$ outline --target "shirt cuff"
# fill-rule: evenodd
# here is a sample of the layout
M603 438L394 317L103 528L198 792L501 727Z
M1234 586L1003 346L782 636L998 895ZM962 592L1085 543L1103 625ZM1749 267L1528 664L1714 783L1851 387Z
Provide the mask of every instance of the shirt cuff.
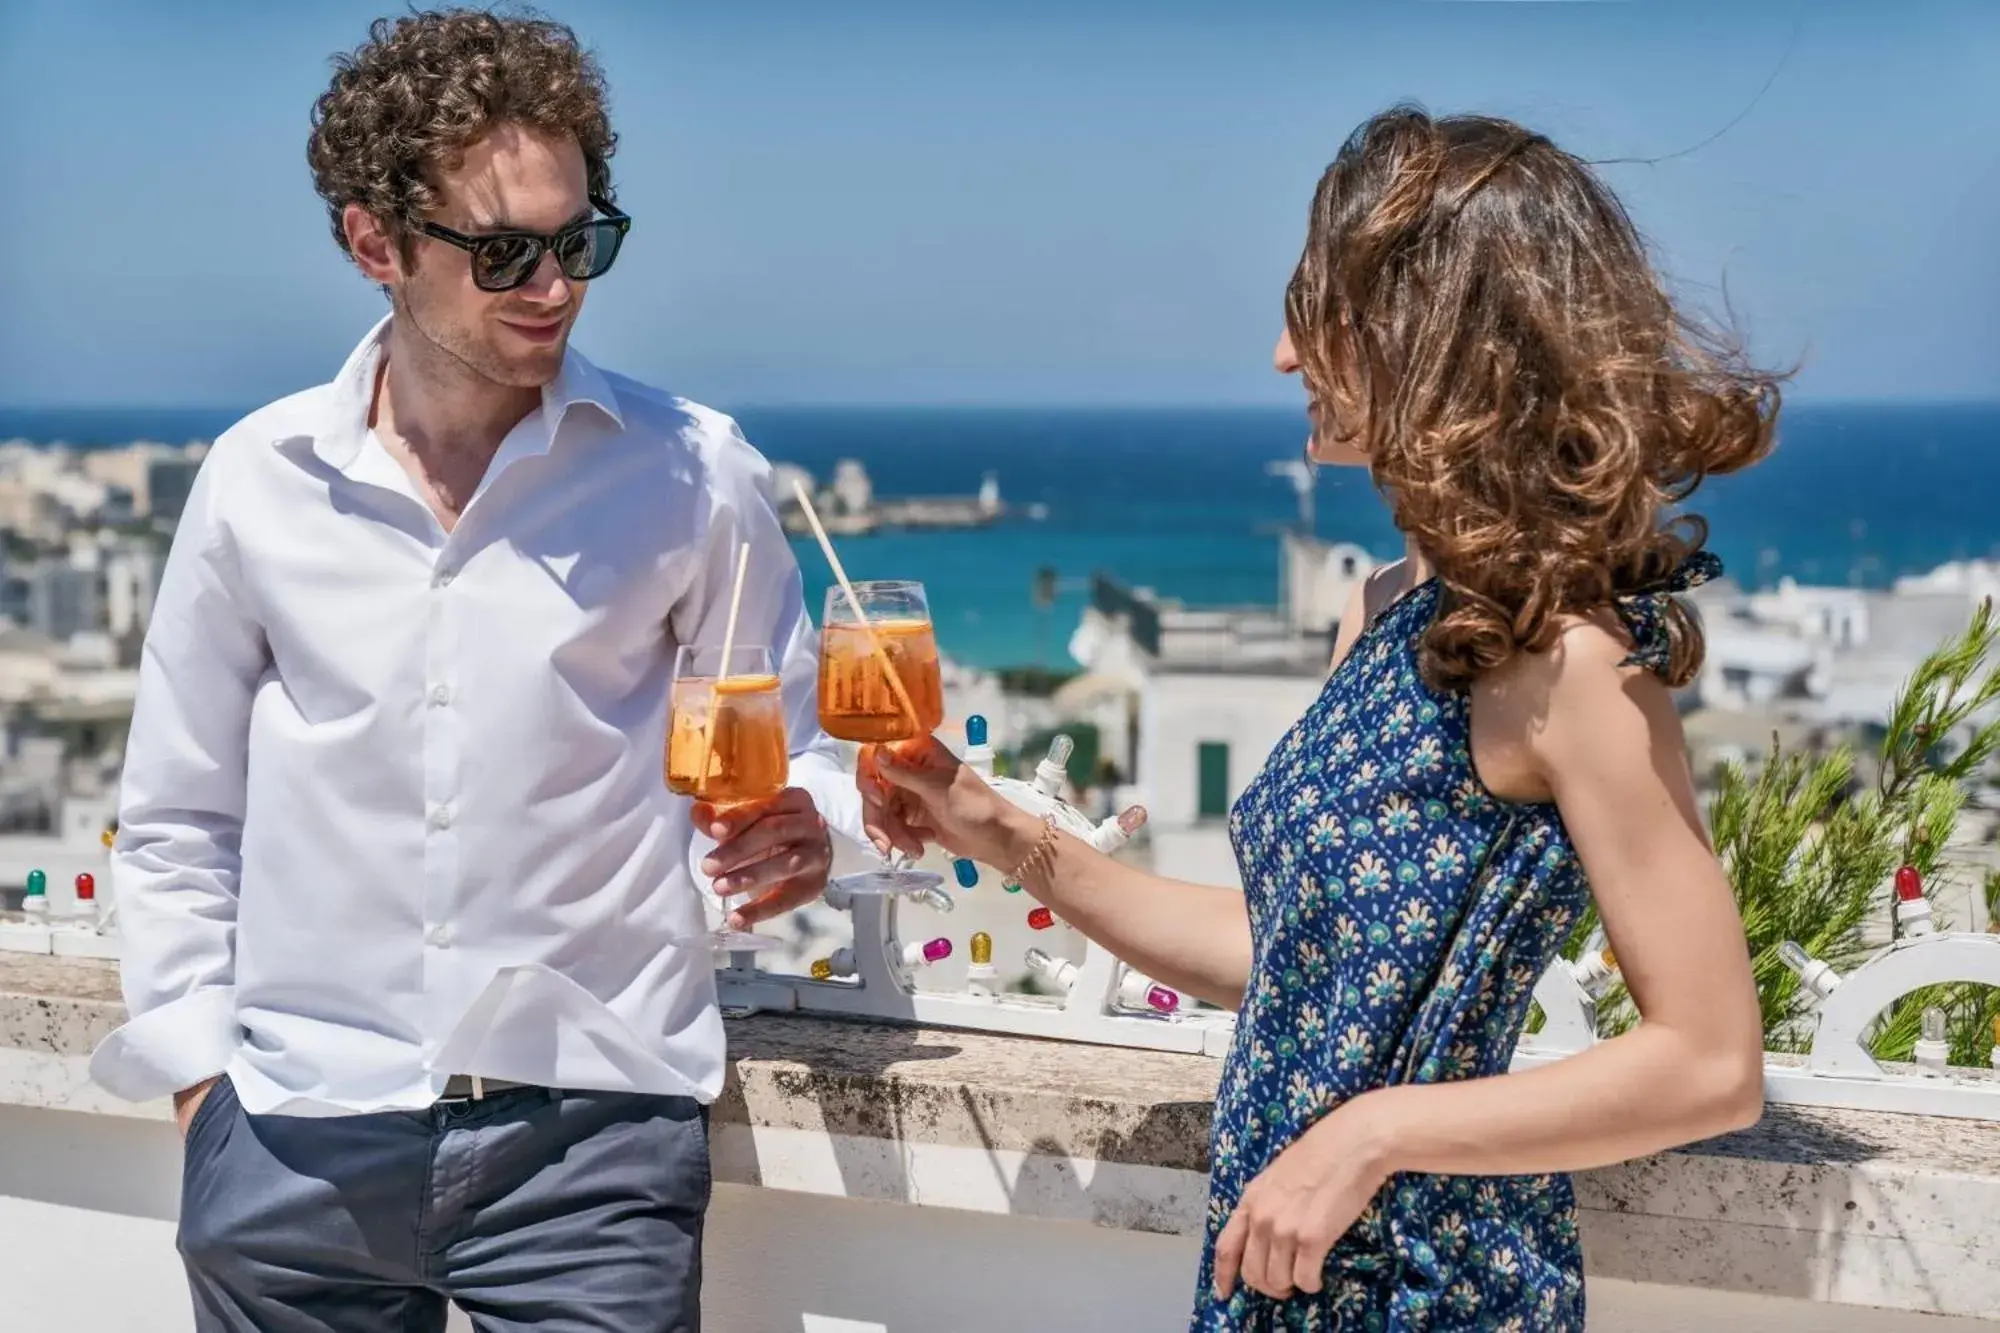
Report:
M241 1027L236 1015L233 988L209 986L141 1014L111 1033L92 1053L89 1069L92 1080L112 1095L135 1103L168 1096L223 1072L240 1044Z
M826 755L810 751L791 756L791 782L811 794L819 813L831 830L864 850L873 850L863 826L863 807L855 776Z

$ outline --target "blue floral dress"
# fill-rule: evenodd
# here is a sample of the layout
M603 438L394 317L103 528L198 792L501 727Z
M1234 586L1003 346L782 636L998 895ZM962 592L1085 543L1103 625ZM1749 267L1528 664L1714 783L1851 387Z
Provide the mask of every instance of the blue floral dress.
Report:
M1254 946L1252 974L1214 1109L1208 1233L1191 1330L1441 1333L1445 1330L1581 1330L1584 1324L1581 1256L1568 1178L1396 1175L1329 1256L1323 1291L1276 1302L1243 1286L1219 1301L1210 1292L1214 1242L1246 1186L1309 1126L1353 1095L1384 1085L1469 1079L1505 1073L1528 1014L1532 989L1586 906L1589 886L1555 806L1506 803L1487 792L1471 765L1469 696L1432 690L1418 675L1418 647L1438 608L1435 580L1409 592L1372 623L1233 808L1229 825L1246 893ZM1704 553L1656 590L1617 603L1635 646L1629 662L1663 672L1667 660L1666 595L1709 578L1719 566Z

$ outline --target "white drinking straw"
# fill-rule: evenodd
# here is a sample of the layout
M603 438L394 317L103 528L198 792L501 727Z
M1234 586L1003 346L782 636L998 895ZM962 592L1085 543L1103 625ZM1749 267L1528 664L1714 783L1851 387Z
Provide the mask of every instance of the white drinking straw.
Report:
M854 619L863 632L892 689L915 729L922 730L920 717L888 655L867 617L801 480L795 476L792 481L795 493L836 579L845 596Z
M730 604L726 621L721 660L711 692L708 715L702 730L702 751L695 784L699 793L706 785L723 681L728 678L746 571L749 551L747 541L739 544Z

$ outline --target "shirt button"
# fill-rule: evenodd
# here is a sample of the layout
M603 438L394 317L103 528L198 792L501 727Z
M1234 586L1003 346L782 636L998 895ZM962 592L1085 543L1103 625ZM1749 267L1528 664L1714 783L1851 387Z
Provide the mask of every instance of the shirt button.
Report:
M432 809L430 816L430 822L434 828L442 830L450 828L452 823L452 814L449 806L439 805Z
M439 948L448 948L452 941L452 932L448 924L441 923L432 924L426 931L426 940L432 945Z
M443 707L449 703L451 696L450 687L444 684L436 684L431 688L429 696L430 703L434 706Z

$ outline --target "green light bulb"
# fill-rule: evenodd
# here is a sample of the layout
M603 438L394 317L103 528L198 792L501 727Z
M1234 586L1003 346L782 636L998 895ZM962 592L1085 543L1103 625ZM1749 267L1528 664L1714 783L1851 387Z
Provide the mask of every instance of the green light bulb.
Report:
M29 870L26 880L26 893L30 896L46 895L47 877L45 872L40 868Z

